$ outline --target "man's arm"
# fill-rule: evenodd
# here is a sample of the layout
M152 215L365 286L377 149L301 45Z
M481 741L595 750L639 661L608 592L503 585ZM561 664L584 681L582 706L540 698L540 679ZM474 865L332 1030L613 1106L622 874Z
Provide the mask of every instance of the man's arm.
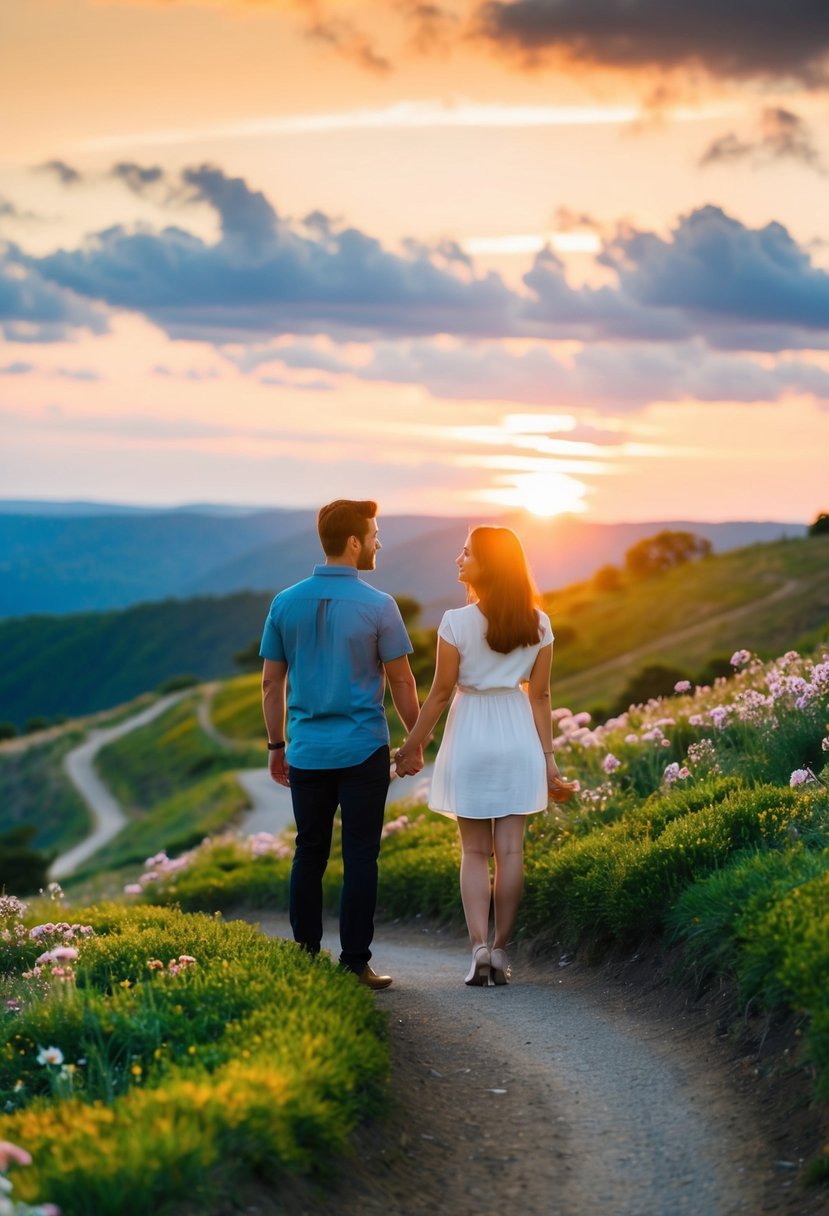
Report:
M419 704L416 685L407 654L384 663L384 667L392 700L398 715L408 733L412 730L419 714ZM419 767L423 765L421 748L419 756Z
M407 654L399 658L383 663L393 703L398 714L407 732L411 730L418 717L419 705L416 685Z
M263 713L269 742L285 742L285 722L287 675L287 662L265 659L263 664L262 687L262 699ZM289 786L289 768L287 763L286 750L282 749L270 750L268 754L269 771L273 780L284 786Z

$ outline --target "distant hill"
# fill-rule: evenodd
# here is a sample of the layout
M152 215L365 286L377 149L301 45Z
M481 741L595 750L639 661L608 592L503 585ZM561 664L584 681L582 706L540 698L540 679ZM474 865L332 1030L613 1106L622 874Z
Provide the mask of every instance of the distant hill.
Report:
M77 716L108 708L155 688L170 677L186 673L207 680L239 673L232 656L260 635L271 595L245 592L226 597L208 597L135 606L125 610L54 617L36 616L0 622L0 651L4 658L0 673L0 720L13 722L20 727L32 716Z
M243 590L274 592L305 576L321 556L313 510L224 508L208 505L160 511L85 503L45 503L12 501L0 502L0 619L37 614L63 615L203 595L224 595ZM500 520L513 524L523 538L540 587L560 586L586 577L603 564L621 562L626 549L637 540L667 527L692 531L710 539L716 552L805 533L805 526L773 522L698 523L693 521L593 524L569 517L545 520L523 515ZM394 594L412 595L425 605L424 620L434 624L445 607L459 603L454 560L466 534L466 520L411 515L380 517L383 551L374 581Z
M829 536L752 545L693 562L658 576L630 581L623 578L615 591L589 578L553 590L545 597L556 634L553 677L554 702L575 708L612 707L633 676L648 663L667 664L692 679L702 672L713 657L724 658L743 646L770 658L793 647L829 638ZM232 655L259 637L272 590L136 605L126 610L0 621L0 718L22 725L29 717L84 714L109 707L154 688L170 677L187 672L205 681L238 673ZM438 527L429 537L428 551L450 561L457 546L457 523ZM381 585L389 585L389 567L405 570L406 550L403 544L393 558L385 553ZM437 572L423 563L416 568L425 589L438 587ZM452 587L450 603L460 603L459 588Z

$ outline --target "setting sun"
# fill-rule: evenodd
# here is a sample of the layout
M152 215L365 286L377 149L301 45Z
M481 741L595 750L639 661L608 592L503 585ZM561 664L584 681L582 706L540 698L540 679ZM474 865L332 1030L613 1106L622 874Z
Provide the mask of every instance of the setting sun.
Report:
M509 506L520 507L537 516L548 517L564 513L583 512L586 508L583 498L587 489L583 483L565 474L556 472L540 472L518 476L511 487L491 493L492 500Z

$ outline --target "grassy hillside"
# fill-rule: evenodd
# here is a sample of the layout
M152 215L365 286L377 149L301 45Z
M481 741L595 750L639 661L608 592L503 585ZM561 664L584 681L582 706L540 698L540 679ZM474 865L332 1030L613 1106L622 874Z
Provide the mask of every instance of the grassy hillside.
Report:
M611 708L635 672L650 663L665 663L693 679L715 656L729 657L736 649L747 648L767 659L799 645L806 639L813 644L829 636L829 537L813 537L752 546L691 563L651 578L630 581L623 578L617 591L602 590L598 577L549 594L545 600L558 636L554 660L554 702L578 710L597 705Z
M22 826L31 826L37 831L32 843L34 847L50 852L66 850L84 838L90 830L90 818L86 805L70 783L62 768L63 756L84 737L79 729L63 733L59 738L33 743L25 749L13 743L0 747L0 784L3 794L0 804L0 835L11 829Z
M555 701L575 709L613 706L634 674L648 663L667 663L694 679L713 658L746 646L767 658L807 641L813 644L826 635L829 618L829 537L785 539L718 554L648 579L619 579L617 588L609 591L600 574L545 596L557 636L554 666ZM272 594L248 592L227 596L141 605L124 611L0 621L0 648L5 658L0 673L0 717L21 726L29 717L85 714L119 703L184 672L205 680L232 676L236 668L233 655L258 637ZM237 739L258 736L261 726L256 679L238 686L246 709L232 705L237 693L221 693L214 708L220 728ZM434 633L418 630L416 658L421 689L429 684Z
M0 719L22 725L31 715L83 715L128 700L178 674L187 673L204 680L232 675L236 667L233 656L260 633L271 599L271 594L245 592L221 598L214 597L140 605L123 611L78 614L65 617L34 617L0 622L0 653L4 654L0 675Z

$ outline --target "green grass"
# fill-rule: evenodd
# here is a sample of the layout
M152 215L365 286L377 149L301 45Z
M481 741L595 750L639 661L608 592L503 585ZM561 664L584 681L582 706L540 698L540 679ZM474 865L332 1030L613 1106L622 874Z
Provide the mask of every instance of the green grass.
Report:
M281 1180L289 1173L317 1174L333 1169L358 1121L381 1110L389 1066L384 1024L370 992L324 959L312 960L291 943L271 940L247 925L165 909L108 904L77 910L72 919L94 931L71 938L79 953L70 980L24 979L38 952L63 940L61 932L0 943L5 986L19 1008L0 1007L0 1137L27 1146L33 1166L14 1175L16 1196L28 1202L57 1202L68 1216L172 1216L187 1207L209 1216L231 1211L239 1182L257 1175L278 1198ZM52 1065L37 1061L40 1046L59 1048L63 1058Z
M229 738L237 741L261 743L264 733L261 687L261 675L256 673L238 677L222 683L211 703L211 719L217 730Z
M196 718L197 698L186 698L156 720L110 744L99 753L97 763L101 774L128 814L141 813L213 776L261 762L261 748L247 753L224 748L204 734Z
M18 749L17 744L0 752L0 781L3 793L0 803L0 834L23 823L37 828L33 846L44 851L64 851L85 838L91 827L90 815L85 803L69 781L62 768L63 756L83 739L80 731L72 730L47 742Z
M72 874L73 885L103 871L124 869L127 865L138 865L160 850L177 854L198 845L207 836L225 831L249 806L249 798L231 772L208 778L162 801L140 817L129 822L115 839L96 852L92 858Z
M752 546L690 563L653 578L626 582L617 592L596 592L588 581L550 594L544 598L555 628L561 629L562 640L555 645L553 672L553 703L575 709L614 703L635 670L655 661L675 666L693 677L713 656L729 656L736 648L747 648L767 658L796 645L806 633L819 640L829 624L829 536ZM641 649L644 655L611 671L592 670L598 666ZM792 580L798 583L795 593L770 604L762 603L770 594ZM671 643L671 634L699 625L700 631L691 637ZM719 615L737 609L747 609L738 620L718 622Z

